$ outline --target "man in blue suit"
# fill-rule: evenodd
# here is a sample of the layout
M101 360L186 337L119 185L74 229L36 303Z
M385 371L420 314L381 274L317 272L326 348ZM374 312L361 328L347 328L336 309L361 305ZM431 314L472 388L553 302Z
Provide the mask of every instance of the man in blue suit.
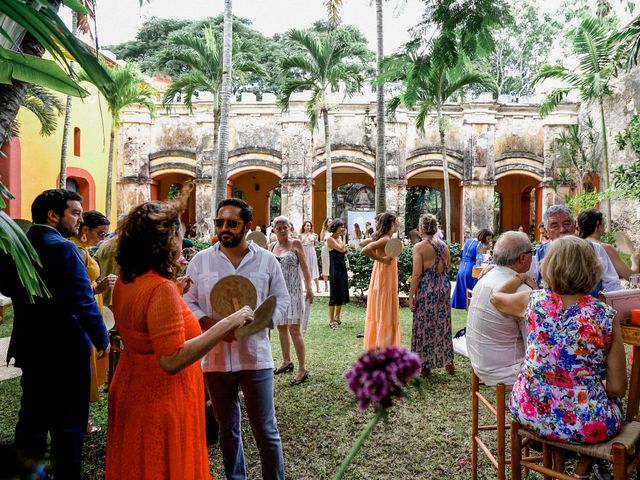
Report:
M100 358L109 352L109 338L94 296L85 265L76 246L66 238L77 234L82 218L81 196L74 192L60 189L44 191L32 203L33 225L27 234L42 263L38 271L52 298L37 298L31 304L19 282L8 271L3 272L0 289L12 298L14 309L14 324L7 358L15 358L15 365L22 369L21 387L23 391L15 437L16 447L29 458L40 459L44 457L47 445L47 433L51 434L51 456L54 478L58 480L81 479L82 447L88 419L90 379L90 355L92 343L96 348Z

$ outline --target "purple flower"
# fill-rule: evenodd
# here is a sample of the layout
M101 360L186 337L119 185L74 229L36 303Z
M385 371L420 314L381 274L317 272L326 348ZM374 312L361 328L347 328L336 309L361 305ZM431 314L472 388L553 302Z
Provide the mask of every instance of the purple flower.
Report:
M420 359L414 354L401 347L393 347L369 351L363 354L355 364L352 369L344 374L348 390L356 395L359 410L364 411L371 403L378 410L390 407L393 403L393 399L403 397L403 388L411 378L417 374L420 368Z

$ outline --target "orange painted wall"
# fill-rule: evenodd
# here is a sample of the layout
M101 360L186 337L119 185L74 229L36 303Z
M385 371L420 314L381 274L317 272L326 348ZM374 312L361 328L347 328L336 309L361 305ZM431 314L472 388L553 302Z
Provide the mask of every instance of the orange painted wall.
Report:
M313 192L313 200L312 221L315 233L320 233L326 214L326 199L325 195L326 187L326 175L324 171L314 179ZM351 183L359 183L365 185L374 190L374 182L373 178L364 172L352 173L341 173L339 169L333 170L332 180L334 190L339 187Z
M523 193L529 189L538 187L539 183L535 178L524 175L518 174L511 174L503 177L498 180L495 190L502 195L502 206L500 231L517 230L521 225L525 232L529 233L529 223L527 220L527 210L526 205L523 205Z
M232 189L236 189L242 191L244 200L253 208L253 226L260 225L268 225L270 221L269 216L269 201L270 191L279 186L279 179L276 175L258 170L244 173L230 179L229 182Z

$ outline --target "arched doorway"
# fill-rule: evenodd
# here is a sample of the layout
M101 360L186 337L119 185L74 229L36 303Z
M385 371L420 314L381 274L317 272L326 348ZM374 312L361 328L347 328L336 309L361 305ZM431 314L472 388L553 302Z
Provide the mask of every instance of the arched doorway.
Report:
M425 213L430 213L435 215L442 225L444 198L443 192L432 186L417 185L407 188L406 203L405 226L405 234L408 235L409 231L416 227L419 223L420 216Z
M363 166L345 162L338 162L332 167L333 211L330 216L343 219L346 223L349 209L363 211L369 207L372 211L375 207L371 203L374 192L373 172ZM325 218L327 219L325 190L326 186L326 172L324 168L315 173L313 188L313 219L314 229L319 233L320 229Z
M417 187L421 187L425 193L429 191L432 199L437 198L438 192L442 202L438 204L439 211L430 211L438 217L443 232L446 232L445 204L444 193L444 176L440 167L428 167L412 171L408 176L407 190L408 192ZM449 172L449 184L451 203L450 214L451 212L451 239L446 240L455 241L458 239L461 232L461 221L460 217L461 203L461 178L458 173L450 169ZM407 219L405 228L407 232L414 228L417 224L417 218L414 224L409 223L409 216L416 217L416 211L410 211L409 196L407 196L407 202L405 215ZM417 193L422 190L412 190Z
M231 197L243 199L253 208L253 225L268 226L271 219L271 203L273 198L274 203L279 200L280 175L271 169L264 169L252 167L244 167L240 170L230 171L228 183Z
M184 173L168 172L167 173L157 172L152 178L151 190L150 194L151 200L155 200L168 201L173 200L180 195L184 183L193 180L192 176ZM195 188L190 194L188 202L187 210L183 213L182 220L188 230L196 221Z
M516 171L497 176L495 190L499 194L500 202L496 205L500 210L497 216L498 222L495 226L499 233L511 230L518 230L521 226L525 233L535 235L537 231L536 227L541 217L541 199L540 178L531 173Z

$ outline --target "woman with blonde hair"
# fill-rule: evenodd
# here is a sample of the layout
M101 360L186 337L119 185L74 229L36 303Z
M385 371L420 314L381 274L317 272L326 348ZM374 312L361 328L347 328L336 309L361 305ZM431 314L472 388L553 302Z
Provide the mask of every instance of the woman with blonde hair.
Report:
M378 230L372 235L372 241L363 248L362 253L374 260L368 293L364 338L364 350L380 348L401 344L401 337L399 315L398 282L398 259L387 256L385 252L385 247L393 234L397 231L397 216L392 213L384 213L377 223Z
M291 360L291 343L293 343L298 361L298 369L294 378L290 382L291 386L299 385L305 382L309 376L305 362L305 346L301 326L305 314L303 296L307 301L312 302L314 297L311 285L311 277L302 243L299 239L293 239L289 237L291 224L287 217L279 216L273 220L273 228L278 241L269 246L269 250L274 254L280 263L288 293L291 299L287 311L282 318L273 320L277 326L283 358L279 367L273 370L275 375L294 371L294 366ZM302 270L306 293L303 292L300 274Z
M626 373L624 347L619 323L612 308L589 294L602 275L602 266L592 246L586 241L574 236L565 236L553 241L541 266L544 289L512 294L506 292L514 291L527 274L520 274L493 294L491 302L503 313L526 318L528 334L525 358L511 395L510 410L516 420L542 437L552 440L585 443L600 443L614 436L620 428L622 419L621 402L626 390ZM593 460L588 458L579 465L578 475L585 475Z
M452 375L455 373L451 327L451 309L449 299L451 290L448 270L450 262L450 253L445 243L435 237L438 229L437 218L431 214L423 214L420 218L419 227L422 240L413 247L413 266L409 296L410 307L413 312L413 323L411 349L422 358L422 377L428 377L432 368L446 367L447 372Z

